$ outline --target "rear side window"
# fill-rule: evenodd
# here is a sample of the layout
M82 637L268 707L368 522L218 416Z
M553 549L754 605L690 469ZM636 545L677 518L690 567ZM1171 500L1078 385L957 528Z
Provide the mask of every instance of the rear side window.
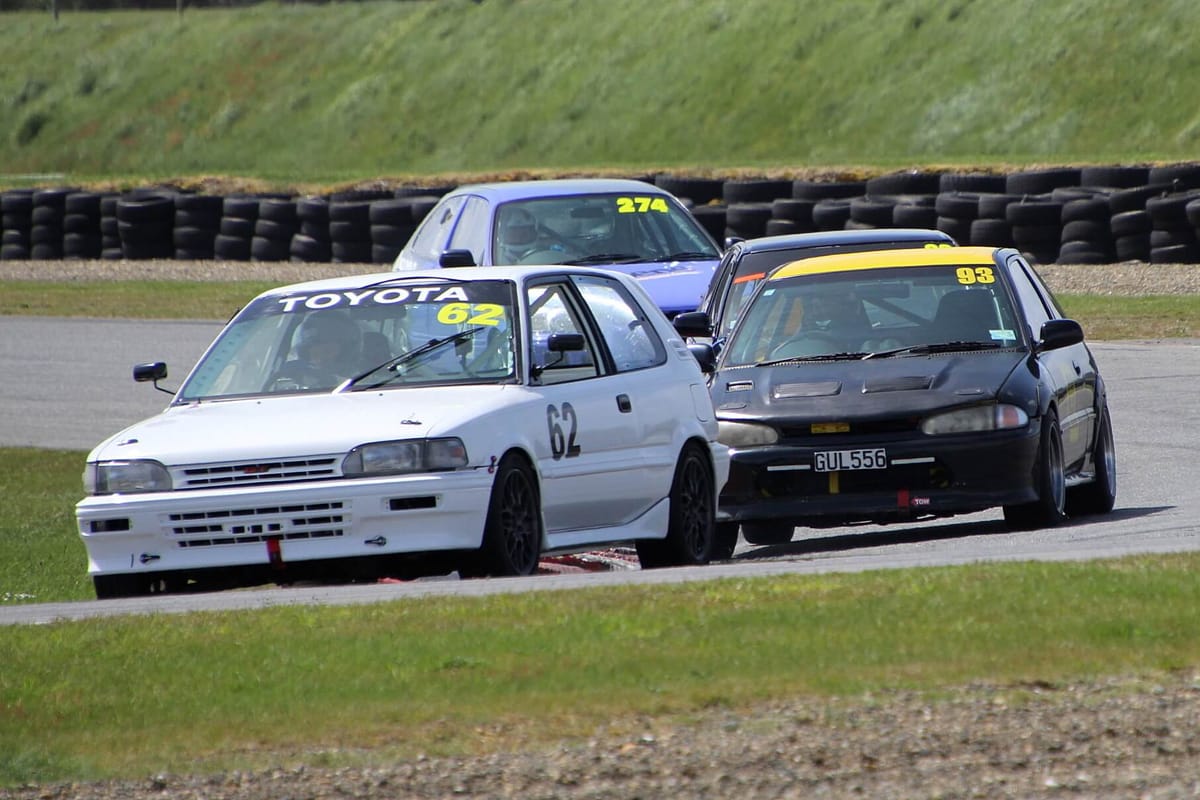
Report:
M428 214L416 231L409 245L412 256L417 260L420 267L437 266L439 258L448 241L460 208L466 200L466 196L457 196L444 199Z
M598 325L618 372L625 372L660 365L666 361L666 348L644 312L617 280L590 276L573 278Z

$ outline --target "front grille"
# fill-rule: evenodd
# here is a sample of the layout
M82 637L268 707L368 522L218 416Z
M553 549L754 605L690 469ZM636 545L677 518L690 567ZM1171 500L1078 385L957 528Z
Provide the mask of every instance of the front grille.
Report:
M298 482L338 477L340 473L337 457L328 456L281 460L227 463L184 467L178 469L173 476L175 488L182 490Z
M247 544L272 540L294 540L339 537L345 535L344 526L350 521L342 502L324 502L167 514L166 519L166 532L180 548Z

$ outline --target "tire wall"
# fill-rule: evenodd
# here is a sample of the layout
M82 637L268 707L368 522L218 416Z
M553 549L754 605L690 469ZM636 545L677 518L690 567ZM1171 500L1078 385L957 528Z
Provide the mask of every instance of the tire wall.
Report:
M679 197L716 241L825 230L901 227L938 228L965 245L1017 247L1036 263L1106 263L1128 261L1155 263L1200 263L1200 163L1147 167L1126 166L1040 169L1001 174L904 171L858 180L796 180L773 178L703 178L665 174L630 176L649 181ZM279 194L223 197L155 187L107 196L70 186L0 191L0 260L111 259L201 259L390 264L429 210L452 186L402 188L345 192L324 196L295 197Z

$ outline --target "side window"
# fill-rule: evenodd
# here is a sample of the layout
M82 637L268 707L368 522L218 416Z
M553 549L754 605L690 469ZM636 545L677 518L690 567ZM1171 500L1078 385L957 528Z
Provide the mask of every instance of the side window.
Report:
M531 379L534 384L546 385L595 377L599 374L599 364L582 316L572 300L568 287L560 283L528 286L526 298L530 323L530 351ZM556 352L550 350L550 339L555 334L577 334L583 339L582 349Z
M1017 259L1011 259L1008 264L1010 277L1019 302L1023 309L1031 337L1036 340L1043 324L1054 316L1042 296L1026 271L1026 266Z
M473 255L475 264L482 265L486 242L488 238L488 209L486 201L478 197L469 197L463 206L447 249L468 249Z
M618 372L637 370L662 364L666 359L666 348L648 318L622 285L614 279L581 276L573 279L597 323Z
M466 200L466 196L456 196L442 201L428 214L414 234L410 244L411 253L418 261L417 267L437 266L439 257L447 242L459 210Z

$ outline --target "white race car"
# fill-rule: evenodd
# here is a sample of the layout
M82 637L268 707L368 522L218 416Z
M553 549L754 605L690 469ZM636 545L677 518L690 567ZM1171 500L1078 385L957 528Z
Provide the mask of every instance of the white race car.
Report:
M312 580L344 581L458 572L464 577L532 574L543 555L583 551L620 542L634 542L643 567L702 564L733 549L715 538L716 499L729 471L729 451L717 442L717 424L701 368L686 346L635 279L584 267L469 268L345 277L280 287L257 297L232 319L206 351L163 412L113 435L89 453L77 518L98 598ZM156 383L168 376L165 363L135 366L134 379Z

